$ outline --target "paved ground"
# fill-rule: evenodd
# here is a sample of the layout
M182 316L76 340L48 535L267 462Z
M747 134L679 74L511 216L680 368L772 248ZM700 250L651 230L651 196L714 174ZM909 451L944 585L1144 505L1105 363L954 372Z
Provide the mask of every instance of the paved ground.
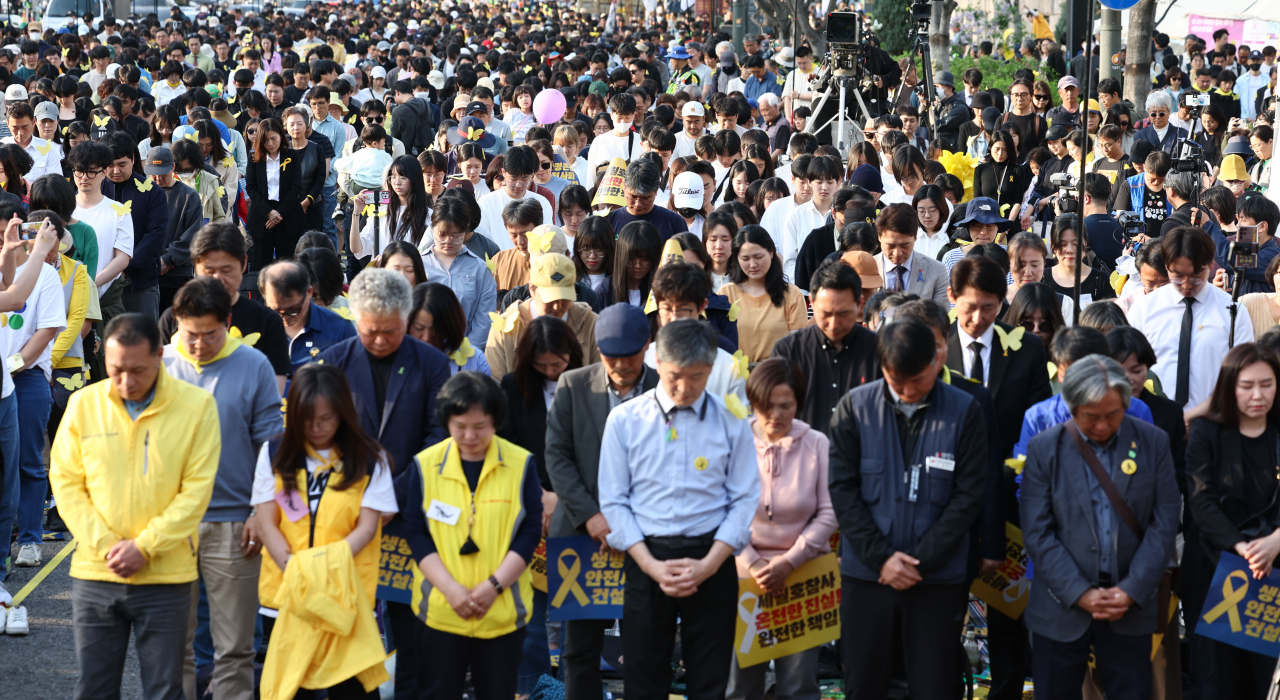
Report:
M0 635L0 659L4 659L4 696L20 700L64 700L73 696L78 670L74 649L69 570L71 560L68 556L37 586L22 603L28 610L31 633L23 638ZM66 545L62 542L46 542L43 546L42 567L28 568L12 567L5 585L14 596ZM122 700L142 699L137 658L131 644L125 667Z

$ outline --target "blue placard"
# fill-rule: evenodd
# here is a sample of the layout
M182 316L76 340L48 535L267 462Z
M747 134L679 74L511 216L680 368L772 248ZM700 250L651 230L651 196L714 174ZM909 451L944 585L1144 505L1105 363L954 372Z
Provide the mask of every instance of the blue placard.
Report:
M1254 579L1246 560L1232 553L1223 553L1212 581L1195 630L1199 634L1256 653L1274 658L1280 655L1280 573L1275 571L1263 579Z
M381 535L377 594L377 599L411 605L413 575L416 564L407 540L403 535L404 522L400 520L393 520L382 527Z
M550 620L598 619L620 619L623 615L623 593L625 582L623 566L626 556L622 553L601 553L599 544L588 536L547 538L547 569L548 611Z

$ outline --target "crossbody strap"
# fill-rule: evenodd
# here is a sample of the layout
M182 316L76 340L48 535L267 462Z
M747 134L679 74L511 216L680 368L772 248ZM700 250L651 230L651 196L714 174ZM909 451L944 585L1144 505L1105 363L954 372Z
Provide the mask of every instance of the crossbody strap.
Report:
M1066 430L1073 438L1076 446L1095 477L1106 494L1114 510L1120 518L1140 540L1143 536L1143 532L1133 512L1124 500L1113 482L1091 448L1086 444L1079 431L1073 418L1066 423Z

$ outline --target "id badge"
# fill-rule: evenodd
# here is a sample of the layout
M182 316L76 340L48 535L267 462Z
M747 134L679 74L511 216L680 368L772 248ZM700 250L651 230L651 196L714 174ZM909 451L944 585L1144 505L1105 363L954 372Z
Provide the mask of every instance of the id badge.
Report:
M908 501L913 503L917 501L921 468L920 464L911 466Z

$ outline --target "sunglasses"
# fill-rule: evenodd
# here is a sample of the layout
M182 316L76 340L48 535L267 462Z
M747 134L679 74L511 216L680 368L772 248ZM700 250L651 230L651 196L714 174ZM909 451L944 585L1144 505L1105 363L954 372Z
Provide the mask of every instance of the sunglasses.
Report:
M1167 117L1170 113L1166 111L1150 111L1147 115L1154 118L1159 117Z
M548 162L543 162L545 163L540 163L540 169L543 170L548 170L552 167L552 163Z
M1037 94L1032 98L1037 101L1047 101L1051 98L1049 96L1041 94Z

